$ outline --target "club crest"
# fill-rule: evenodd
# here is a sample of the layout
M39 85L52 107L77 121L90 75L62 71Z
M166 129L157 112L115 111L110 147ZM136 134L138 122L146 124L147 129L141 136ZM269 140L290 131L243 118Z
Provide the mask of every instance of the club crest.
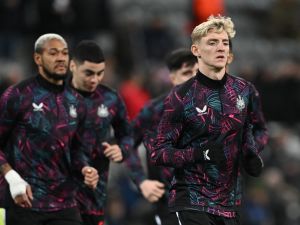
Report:
M245 107L245 103L243 98L239 95L238 96L236 104L236 106L241 112Z
M72 118L76 118L77 116L77 112L75 107L73 106L75 105L71 105L69 109L69 113Z
M105 105L101 104L98 108L97 113L98 116L102 118L104 118L108 116L109 114L108 109Z

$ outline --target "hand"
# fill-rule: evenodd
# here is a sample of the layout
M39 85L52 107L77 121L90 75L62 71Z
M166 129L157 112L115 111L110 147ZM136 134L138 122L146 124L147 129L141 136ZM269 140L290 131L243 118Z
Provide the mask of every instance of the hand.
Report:
M164 194L165 193L164 184L160 182L155 180L151 180L147 179L148 180L144 180L140 185L140 189L145 199L152 203L157 202Z
M101 144L105 147L104 154L104 155L108 158L113 162L121 162L123 159L123 155L121 150L119 146L117 145L110 145L109 143L105 142L104 142Z
M242 161L244 169L250 176L257 177L261 174L263 169L264 165L262 158L258 155L251 151L250 151L244 155Z
M18 195L14 198L14 202L19 206L25 208L31 208L32 206L32 205L31 201L33 200L33 196L32 191L30 185L27 185L26 188L26 193L24 194Z
M84 183L88 186L93 189L95 189L98 183L99 179L98 171L94 168L89 166L85 166L85 168L84 166L82 170L82 174L84 177Z
M7 182L9 185L10 192L13 199L15 203L19 206L24 208L28 208L32 207L31 201L33 200L33 197L30 185L24 180L21 177L16 171L11 169L5 174L5 178Z

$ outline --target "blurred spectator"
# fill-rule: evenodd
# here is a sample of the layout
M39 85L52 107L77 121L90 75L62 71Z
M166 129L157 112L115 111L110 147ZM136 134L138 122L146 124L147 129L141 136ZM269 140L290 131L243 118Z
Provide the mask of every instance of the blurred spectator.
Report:
M23 79L24 77L24 76L21 70L21 67L17 64L9 62L4 62L2 63L6 65L1 66L1 72L3 74L0 74L0 97L4 91L10 86L17 83ZM1 62L0 64L1 65Z
M282 37L287 38L300 38L300 32L299 25L298 21L300 20L300 14L298 13L300 9L300 2L297 0L276 0L273 5L269 10L269 15L268 26L266 27L269 32L269 37L272 38L278 38Z
M0 58L3 57L12 59L15 55L16 49L16 42L17 42L21 32L24 28L24 13L25 1L19 0L0 0L0 28L1 32L0 39Z
M263 103L263 109L265 116L268 121L274 121L287 122L293 124L296 122L300 122L300 79L299 66L291 61L281 62L277 66L273 68L272 74L267 73L266 70L260 72L259 76L256 76L257 78L254 83L256 84L261 94L261 99Z
M155 15L145 27L144 29L144 33L143 37L144 37L145 50L148 61L149 59L151 62L155 62L158 64L162 64L161 61L163 61L165 57L167 52L169 52L176 47L176 40L170 29L164 21L162 15L159 15L155 14Z
M196 26L201 23L207 20L207 18L211 15L217 16L218 15L224 15L225 13L225 7L224 0L208 0L210 1L204 0L192 0L192 17L193 17L192 21L191 30Z
M122 97L123 98L128 111L128 115L130 120L132 120L139 112L145 104L147 102L150 100L150 95L148 91L144 88L143 77L143 75L137 72L133 72L128 80L124 81L121 85L119 89L119 92Z
M113 25L111 13L110 9L111 9L110 1L106 0L84 0L86 1L78 0L71 0L71 3L70 3L76 17L76 22L73 26L75 32L80 33L90 32L94 33L105 30L111 31Z
M42 1L36 0L38 16L38 33L45 33L50 31L53 32L57 33L64 34L68 33L69 29L76 24L76 16L73 11L71 7L71 0L44 0Z

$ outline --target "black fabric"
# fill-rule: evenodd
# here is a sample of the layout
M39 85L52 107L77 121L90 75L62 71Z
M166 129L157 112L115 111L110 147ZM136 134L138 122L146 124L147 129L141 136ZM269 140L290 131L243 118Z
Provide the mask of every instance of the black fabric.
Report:
M243 156L243 167L247 174L251 175L249 176L257 177L262 173L263 167L263 161L261 157L252 152L247 153L249 154Z
M199 211L187 210L185 211L181 211L177 213L179 222L180 220L181 225L240 225L239 217L233 218L227 218Z
M155 204L156 208L154 218L154 224L159 224L157 220L159 220L161 223L161 225L179 225L177 216L176 215L174 212L170 212L168 209L168 206L167 201L161 201Z
M197 73L195 78L202 84L203 84L208 87L214 89L218 89L222 88L225 84L227 79L227 74L224 75L221 80L215 80L211 79L203 74L199 71L197 72L199 73Z
M104 225L104 216L102 215L93 215L85 214L81 214L82 219L83 223L81 224L86 225Z
M65 87L65 83L62 84L64 85L60 85L54 84L45 79L42 75L37 75L36 78L38 82L42 87L46 89L50 92L55 93L59 93L64 91Z
M28 209L19 207L15 205L14 205L7 208L6 219L6 225L81 225L82 223L81 218L79 212L77 208L71 208L63 210L52 212L41 212L35 211Z
M209 144L206 146L201 148L201 150L197 151L194 152L194 156L197 162L201 162L208 163L216 164L218 167L223 168L226 164L226 157L223 149L223 145L219 144Z

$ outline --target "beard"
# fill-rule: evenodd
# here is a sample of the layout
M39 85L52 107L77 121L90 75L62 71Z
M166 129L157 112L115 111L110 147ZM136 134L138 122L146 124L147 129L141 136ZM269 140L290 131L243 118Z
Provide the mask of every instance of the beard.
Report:
M58 81L65 80L67 78L68 74L67 72L64 74L59 74L50 72L47 68L43 67L44 72L46 76L50 79L52 79Z

